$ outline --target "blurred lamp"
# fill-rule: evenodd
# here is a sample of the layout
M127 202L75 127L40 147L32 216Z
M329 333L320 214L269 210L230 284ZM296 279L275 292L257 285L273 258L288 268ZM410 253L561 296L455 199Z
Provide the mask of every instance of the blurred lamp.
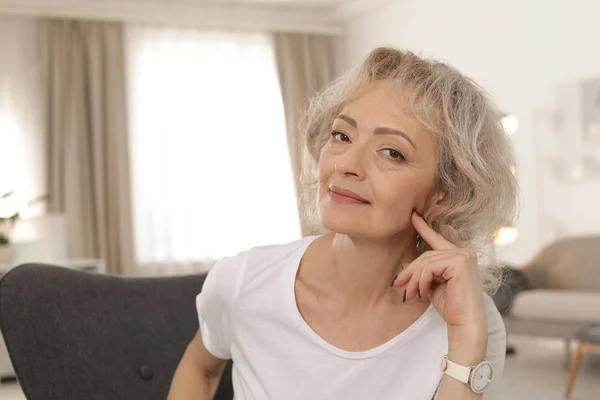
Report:
M596 122L595 122L588 125L587 134L589 139L600 139L600 123Z
M501 122L503 126L507 133L511 136L515 134L517 132L519 124L518 120L514 115L510 114L506 114L501 118Z
M515 241L518 237L519 233L517 228L512 226L504 226L499 228L498 228L494 236L494 243L497 245L507 245Z

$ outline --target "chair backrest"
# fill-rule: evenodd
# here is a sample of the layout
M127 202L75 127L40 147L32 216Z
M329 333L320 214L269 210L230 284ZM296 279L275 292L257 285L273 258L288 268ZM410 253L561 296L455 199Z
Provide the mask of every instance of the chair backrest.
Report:
M542 288L591 291L600 291L600 236L582 236L562 239L551 244L542 249L530 262L520 268L527 277L533 288Z
M29 264L11 270L0 281L0 327L18 379L28 400L119 400L165 400L174 371L187 345L198 329L194 298L201 290L206 275L151 278L129 278L88 273L53 266ZM231 363L228 364L215 399L230 400L234 397L231 382Z

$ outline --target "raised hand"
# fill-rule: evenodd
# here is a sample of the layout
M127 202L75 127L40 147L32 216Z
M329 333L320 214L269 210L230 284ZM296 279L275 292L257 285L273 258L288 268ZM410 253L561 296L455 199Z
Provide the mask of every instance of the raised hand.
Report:
M403 269L394 281L393 286L398 287L406 286L404 294L404 301L409 301L417 297L428 296L435 308L448 325L449 330L457 330L479 335L487 335L486 316L476 252L472 249L458 247L433 230L417 212L413 212L412 221L415 228L422 238L431 246L432 250L424 253Z

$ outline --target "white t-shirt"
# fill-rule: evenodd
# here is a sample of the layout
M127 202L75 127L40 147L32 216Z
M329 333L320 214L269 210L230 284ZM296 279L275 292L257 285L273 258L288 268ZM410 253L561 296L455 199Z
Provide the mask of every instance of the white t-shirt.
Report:
M288 244L260 247L221 260L211 269L196 302L203 342L208 351L219 359L233 359L232 381L236 400L305 400L333 399L354 400L379 399L431 400L434 396L442 378L439 363L448 350L447 325L431 305L422 316L407 329L386 343L367 351L353 352L342 350L328 343L312 330L302 317L297 307L294 289L296 276L300 261L308 246L317 236L310 236ZM487 357L494 367L494 382L502 376L505 355L506 335L503 322L491 299L485 295L489 333Z

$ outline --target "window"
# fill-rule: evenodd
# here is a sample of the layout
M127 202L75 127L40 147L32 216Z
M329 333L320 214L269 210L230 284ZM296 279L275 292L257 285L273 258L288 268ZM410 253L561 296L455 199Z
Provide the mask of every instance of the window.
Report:
M130 143L133 207L136 252L139 263L176 262L210 259L231 255L254 246L292 241L300 237L300 228L286 139L284 114L270 35L221 33L138 27L129 27L127 34L129 63Z
M0 48L2 52L0 59L0 150L0 195L10 192L14 192L9 201L0 201L0 217L11 215L17 211L21 211L23 216L34 216L39 210L26 209L28 201L46 192L45 162L45 142L43 134L43 98L40 94L42 86L41 81L37 25L36 19L13 17L0 17Z

